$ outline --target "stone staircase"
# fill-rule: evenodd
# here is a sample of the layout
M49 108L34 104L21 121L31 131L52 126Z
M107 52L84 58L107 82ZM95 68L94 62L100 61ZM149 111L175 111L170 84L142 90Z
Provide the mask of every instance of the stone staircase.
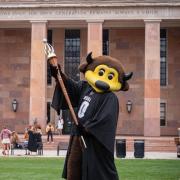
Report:
M69 137L71 136L67 135L54 135L53 137L54 143L50 142L51 143L47 143L47 136L43 136L42 138L43 142L43 146L44 150L56 150L59 142L64 142L68 144L69 142Z
M126 151L129 152L133 152L134 150L134 140L144 140L145 152L177 152L176 144L175 143L174 138L176 137L152 137L134 136L116 136L116 140L122 139L126 139ZM42 136L44 150L57 150L57 147L59 142L63 142L68 145L70 136L68 135L53 135L54 143L47 143L47 136L45 135ZM23 135L19 135L20 141L23 142ZM0 148L2 148L2 144L0 142Z

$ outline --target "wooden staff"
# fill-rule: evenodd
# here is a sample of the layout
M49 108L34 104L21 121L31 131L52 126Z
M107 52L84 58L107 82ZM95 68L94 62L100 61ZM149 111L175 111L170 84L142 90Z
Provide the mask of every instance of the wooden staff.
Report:
M67 103L72 116L73 120L77 127L78 124L78 121L75 113L73 108L69 97L65 86L63 80L61 76L60 69L58 67L57 58L55 52L54 54L54 50L53 46L47 43L47 39L43 39L44 45L45 43L45 47L44 49L45 53L49 58L49 63L54 66L57 70L57 78L60 85L65 98ZM86 148L87 148L86 144L84 140L83 136L81 136L81 139L85 149Z
M57 61L57 57L55 56L49 59L50 64L52 64L55 68L56 66L57 72L57 78L60 85L65 98L69 108L70 112L72 116L72 118L75 124L78 126L78 121L75 113L73 108L69 97L65 86L63 80L61 76L60 69L58 67ZM86 148L87 148L85 141L82 135L81 138L81 139L85 149ZM51 49L50 51L52 51L53 54L54 52L54 50L52 46L50 46L50 50ZM48 42L44 40L44 43L46 43Z
M75 124L78 125L79 124L75 113L73 108L69 97L65 86L63 80L61 76L60 71L58 67L59 66L56 66L58 74L57 73L57 78L60 85L65 98L69 108L71 114Z

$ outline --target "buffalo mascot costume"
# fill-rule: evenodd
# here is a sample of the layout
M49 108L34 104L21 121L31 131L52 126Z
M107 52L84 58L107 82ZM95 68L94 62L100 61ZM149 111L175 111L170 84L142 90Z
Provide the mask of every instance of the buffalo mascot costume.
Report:
M112 92L117 91L126 91L130 88L127 82L132 76L132 73L125 73L121 63L116 59L109 56L100 56L92 59L92 53L89 53L86 59L86 62L80 65L79 70L85 75L85 81L76 82L69 78L61 71L60 66L55 66L51 63L53 59L57 62L57 56L53 52L48 54L48 61L50 62L51 74L57 80L52 103L52 107L59 113L60 109L62 110L69 109L57 79L57 71L59 70L69 96L73 107L77 109L77 117L79 124L79 126L73 125L69 144L62 177L68 180L118 180L118 174L114 162L114 143L119 110L119 105L117 96ZM83 136L85 142L87 147L85 149L82 145L82 142L79 137Z

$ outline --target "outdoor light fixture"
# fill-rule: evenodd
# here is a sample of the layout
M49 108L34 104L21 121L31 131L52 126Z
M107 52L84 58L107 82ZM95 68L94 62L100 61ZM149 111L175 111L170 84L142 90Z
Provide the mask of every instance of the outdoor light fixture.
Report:
M15 113L17 110L18 103L16 99L13 99L12 104L12 108Z
M132 109L132 101L130 100L129 99L126 105L126 106L128 113L131 113Z

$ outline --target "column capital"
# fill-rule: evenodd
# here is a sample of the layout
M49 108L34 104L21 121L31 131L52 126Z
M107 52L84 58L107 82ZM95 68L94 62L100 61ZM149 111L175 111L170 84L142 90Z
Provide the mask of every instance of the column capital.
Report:
M92 20L94 19L90 20L86 20L87 23L103 23L105 21L102 19L98 19L100 20L96 19Z
M144 22L147 23L159 23L163 20L159 19L144 19Z

